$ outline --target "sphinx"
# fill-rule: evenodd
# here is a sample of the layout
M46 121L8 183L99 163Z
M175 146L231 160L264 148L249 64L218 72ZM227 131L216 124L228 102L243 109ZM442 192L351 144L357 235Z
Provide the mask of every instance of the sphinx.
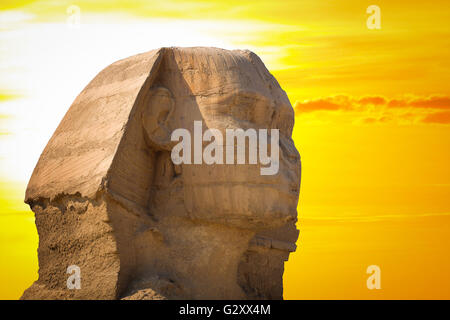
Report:
M258 57L250 51L199 47L191 48L173 48L158 49L117 61L100 72L76 98L43 151L28 184L25 200L33 211L39 236L39 279L23 293L22 299L282 299L284 263L295 249L298 233L296 226L301 167L299 154L291 138L294 121L294 112L286 94ZM177 142L172 141L171 134L176 128L183 128L194 134L194 123L200 121L205 128L213 128L225 134L226 130L235 128L261 130L278 129L279 169L274 175L261 175L262 164L255 163L209 164L175 164L170 154ZM79 286L69 287L67 269L71 266L79 270Z

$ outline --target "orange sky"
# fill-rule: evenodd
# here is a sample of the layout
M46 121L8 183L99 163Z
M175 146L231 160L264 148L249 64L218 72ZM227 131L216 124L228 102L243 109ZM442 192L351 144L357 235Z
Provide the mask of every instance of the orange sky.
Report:
M274 1L94 1L7 1L0 3L0 297L17 299L37 276L37 237L32 214L22 201L26 184L41 151L74 98L103 67L121 58L162 46L215 46L227 48L248 48L258 54L286 91L296 112L296 123L293 136L302 157L303 168L299 212L300 237L297 252L287 261L284 282L286 299L354 298L450 298L450 238L450 56L450 13L448 1L286 1L281 5ZM382 290L367 290L366 267L373 264L380 266ZM381 8L381 30L368 30L366 8L374 3ZM77 28L69 27L67 8L75 4L81 9L80 24Z

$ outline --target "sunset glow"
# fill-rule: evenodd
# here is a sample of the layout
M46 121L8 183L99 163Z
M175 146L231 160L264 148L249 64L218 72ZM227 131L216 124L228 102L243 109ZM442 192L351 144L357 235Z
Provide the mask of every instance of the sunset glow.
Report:
M288 95L296 115L293 137L302 158L302 179L298 210L300 235L296 251L285 265L284 284L284 299L450 299L450 151L450 14L447 1L342 1L248 1L85 1L7 1L0 3L0 299L17 299L38 276L37 251L38 239L33 214L23 200L27 182L42 150L74 99L98 72L116 60L163 46L211 46L229 49L248 49L257 53ZM366 268L370 265L381 266L382 290L368 290ZM366 8L374 3L381 8L381 29L368 30ZM76 17L73 5L81 11Z

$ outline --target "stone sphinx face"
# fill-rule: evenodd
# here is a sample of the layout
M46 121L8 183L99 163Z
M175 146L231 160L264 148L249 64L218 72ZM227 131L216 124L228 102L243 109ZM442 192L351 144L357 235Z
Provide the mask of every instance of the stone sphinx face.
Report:
M291 137L294 120L294 111L285 93L257 57L251 57L249 52L240 51L226 52L214 57L197 55L193 57L187 52L175 51L165 59L160 70L161 77L156 81L150 105L157 110L164 105L172 105L162 112L165 125L162 136L179 128L186 129L191 135L191 163L175 165L175 172L179 173L183 183L184 200L186 211L193 218L248 228L259 228L276 227L296 219L300 177L300 159ZM237 140L227 139L227 130L239 130L254 129L258 136L256 146L251 144L249 139L245 138L245 163L237 163ZM194 163L196 148L202 152L214 139L223 153L223 164L208 164L202 159ZM220 133L222 141L212 138L208 141L194 141L199 128L194 129L194 122L201 123L202 136L209 129L213 129ZM273 143L278 143L279 156L272 159L272 163L261 164L260 151L267 151L267 155L273 155L275 150ZM227 163L227 147L234 144L234 163ZM259 132L264 129L268 131L267 147L261 141ZM261 168L274 166L273 174L263 175ZM278 129L278 141L272 139L271 129ZM250 156L252 152L257 155L256 163L250 163Z

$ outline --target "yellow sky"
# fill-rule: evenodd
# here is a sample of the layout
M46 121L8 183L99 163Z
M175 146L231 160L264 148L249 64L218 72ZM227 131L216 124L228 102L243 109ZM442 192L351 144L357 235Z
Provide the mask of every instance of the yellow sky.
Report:
M286 91L296 111L296 123L293 137L301 154L303 166L299 213L300 238L297 251L285 266L285 299L304 298L450 298L449 256L450 206L450 12L447 1L312 1L206 1L7 1L0 5L0 298L18 298L22 292L37 276L37 238L32 214L22 200L27 181L41 151L74 98L102 68L121 58L162 46L215 46L227 48L248 48L258 54ZM366 269L371 263L381 267L382 290L368 290ZM368 30L366 8L374 3L381 8L381 30ZM80 7L80 25L74 28L71 23L71 4Z

